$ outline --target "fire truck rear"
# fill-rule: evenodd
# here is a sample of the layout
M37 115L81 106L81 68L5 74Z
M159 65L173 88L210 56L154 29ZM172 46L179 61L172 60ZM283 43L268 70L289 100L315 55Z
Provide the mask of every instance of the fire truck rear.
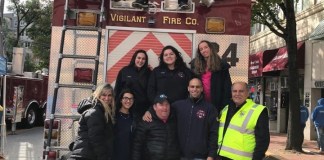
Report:
M36 74L31 72L26 72L18 74L16 73L7 73L7 66L6 59L0 56L0 66L2 69L0 73L0 105L4 107L4 116L8 123L14 125L19 122L23 122L24 127L30 128L38 124L42 124L44 121L47 102L47 94L48 80L48 76L39 74L38 73L39 77L36 77ZM13 68L21 66L21 64L17 64L13 64Z
M158 57L163 47L169 45L176 47L182 54L184 60L189 63L194 56L197 49L197 44L202 40L207 40L219 45L219 55L232 66L230 70L232 81L247 81L248 67L249 43L251 4L251 0L217 0L213 2L208 0L196 1L189 1L187 9L180 8L176 0L156 0L150 1L148 7L140 7L132 5L134 0L119 1L81 0L55 0L52 24L52 34L49 76L48 107L47 112L48 118L44 130L44 159L55 159L68 152L68 146L75 138L79 116L76 111L77 104L84 98L90 96L97 83L107 82L114 85L119 70L128 64L134 52L139 49L143 49L147 51L149 58L149 64L153 67L158 66ZM96 60L100 61L96 69ZM94 32L91 27L97 28ZM100 52L96 57L95 52ZM92 88L90 84L95 84Z

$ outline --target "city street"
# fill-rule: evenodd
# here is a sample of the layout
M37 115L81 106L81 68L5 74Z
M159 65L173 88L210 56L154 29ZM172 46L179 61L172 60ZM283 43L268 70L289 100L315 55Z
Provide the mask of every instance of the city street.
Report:
M16 134L12 135L10 130L7 131L7 141L5 144L5 156L6 160L8 159L13 160L38 160L42 159L43 134L43 130L44 128L40 126L41 127L35 127L31 129L17 129Z

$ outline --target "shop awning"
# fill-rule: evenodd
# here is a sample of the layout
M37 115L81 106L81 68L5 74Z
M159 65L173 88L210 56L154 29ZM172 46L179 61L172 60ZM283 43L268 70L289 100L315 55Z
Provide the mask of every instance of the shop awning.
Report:
M286 68L287 68L288 60L288 55L286 46L281 48L280 47L278 51L276 54L270 62L263 68L263 72L275 71L282 70ZM297 65L299 68L303 68L304 67L304 63L305 47L304 42L298 42L297 45Z
M309 38L309 40L324 40L324 20L322 20L319 24L310 35Z
M262 76L263 68L266 64L267 65L276 54L278 50L276 49L272 50L270 50L260 51L256 53L249 56L249 69L248 74L249 78L257 77L261 77Z

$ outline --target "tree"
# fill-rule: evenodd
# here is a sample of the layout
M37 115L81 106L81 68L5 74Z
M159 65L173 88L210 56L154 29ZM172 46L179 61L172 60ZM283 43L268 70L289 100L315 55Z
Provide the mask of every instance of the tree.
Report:
M12 47L21 47L23 43L20 40L21 35L26 31L29 38L33 40L31 47L34 56L27 59L25 59L25 68L39 69L44 68L48 68L49 61L51 26L52 4L49 0L28 0L24 1L16 0L10 0L11 4L8 6L8 10L13 12L17 19L17 27L14 33L7 32L6 41L6 53L9 58L9 60L12 59ZM27 65L33 65L32 67L28 67ZM40 63L33 63L37 61Z
M52 3L48 0L44 1L44 5L41 10L41 14L37 20L36 18L31 27L27 29L27 34L33 41L31 47L34 57L36 57L39 59L39 63L36 67L36 69L47 68L48 68L49 64L50 47L51 41L51 25L52 7Z
M24 32L34 21L34 20L39 18L40 15L41 17L41 4L39 0L28 0L24 2L20 2L20 0L10 0L10 1L12 4L8 6L8 10L14 12L15 16L17 16L17 21L16 36L15 40L13 44L14 47L18 47L22 44L19 44L20 37Z
M288 74L289 96L289 114L287 136L286 150L294 150L302 153L302 144L303 140L302 136L303 132L300 125L300 96L298 91L299 83L296 79L298 79L298 74L296 65L297 49L296 22L295 14L294 9L294 0L256 0L256 2L252 8L252 23L258 23L266 25L273 33L280 37L284 39L287 47L288 57L288 68L289 76ZM277 14L281 11L283 14L283 20Z

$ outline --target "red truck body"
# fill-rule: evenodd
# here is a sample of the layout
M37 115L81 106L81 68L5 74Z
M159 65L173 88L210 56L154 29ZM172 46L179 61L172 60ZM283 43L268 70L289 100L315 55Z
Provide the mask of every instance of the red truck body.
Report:
M1 105L5 106L6 116L6 120L11 120L15 122L24 122L25 127L32 127L38 123L43 122L44 112L45 114L47 103L47 96L48 80L48 76L44 76L41 78L32 78L20 76L8 75L0 75L1 100ZM21 91L16 94L17 90L16 88L20 88ZM16 114L13 112L17 108Z

